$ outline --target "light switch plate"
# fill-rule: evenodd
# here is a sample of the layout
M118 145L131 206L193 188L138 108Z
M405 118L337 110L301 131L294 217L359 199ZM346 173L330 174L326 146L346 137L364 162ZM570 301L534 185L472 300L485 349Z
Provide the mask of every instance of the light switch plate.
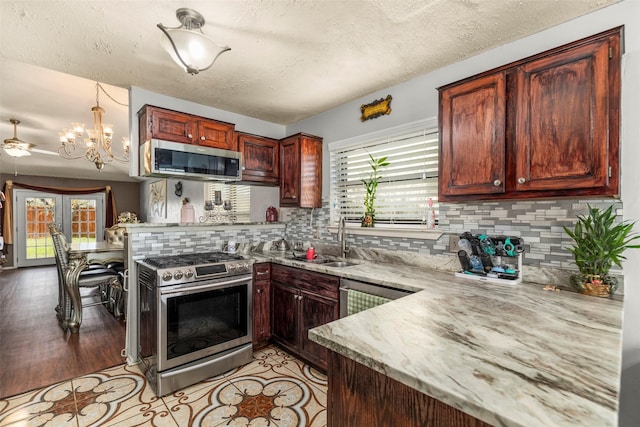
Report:
M458 242L461 238L457 235L450 235L449 238L449 252L456 253L457 253L459 249L458 246Z

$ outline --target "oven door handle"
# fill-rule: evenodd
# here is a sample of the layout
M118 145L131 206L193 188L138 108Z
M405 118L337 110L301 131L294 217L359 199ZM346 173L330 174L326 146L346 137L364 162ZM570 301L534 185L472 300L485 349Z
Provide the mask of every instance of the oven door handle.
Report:
M238 283L246 282L251 280L251 276L244 276L233 279L225 280L224 281L212 283L210 282L206 284L195 286L187 284L183 284L178 287L159 288L161 296L179 293L182 293L186 291L192 292L193 291L205 291L210 289L214 289Z

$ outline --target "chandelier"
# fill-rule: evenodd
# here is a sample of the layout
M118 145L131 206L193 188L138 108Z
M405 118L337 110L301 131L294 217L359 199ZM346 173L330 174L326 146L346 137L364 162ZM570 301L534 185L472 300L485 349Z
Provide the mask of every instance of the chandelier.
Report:
M94 164L98 170L102 170L105 164L114 161L125 163L129 161L129 153L130 143L127 137L122 138L123 155L119 157L112 152L113 125L109 124L103 124L102 117L105 111L100 105L99 98L100 89L113 101L120 105L128 106L113 99L97 81L96 84L96 106L90 109L93 113L93 127L85 129L84 124L76 122L71 123L71 129L65 129L59 133L61 145L57 151L62 158L71 160L78 159L83 157ZM85 130L88 137L83 139Z
M176 16L182 25L178 27L172 28L166 27L161 24L157 24L158 28L163 32L161 43L163 48L167 51L175 62L189 74L194 75L211 67L220 55L225 52L231 50L228 46L223 46L218 44L207 37L201 29L204 26L205 20L201 14L194 10L186 8L181 8L176 11Z

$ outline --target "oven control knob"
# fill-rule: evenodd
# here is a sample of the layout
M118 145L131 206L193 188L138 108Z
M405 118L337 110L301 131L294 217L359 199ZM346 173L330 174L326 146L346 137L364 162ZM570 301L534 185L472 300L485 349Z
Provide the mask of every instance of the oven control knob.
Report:
M250 267L249 263L244 263L243 266L243 270L246 272L250 271Z
M236 264L230 264L228 265L227 266L227 271L230 273L235 273L236 271Z
M182 278L183 276L183 275L182 271L178 270L174 273L174 276L173 274L174 279L178 280Z
M189 279L193 277L194 275L193 271L191 270L186 270L184 274L185 278Z
M169 281L171 280L173 276L172 276L171 272L164 272L162 277L163 281Z

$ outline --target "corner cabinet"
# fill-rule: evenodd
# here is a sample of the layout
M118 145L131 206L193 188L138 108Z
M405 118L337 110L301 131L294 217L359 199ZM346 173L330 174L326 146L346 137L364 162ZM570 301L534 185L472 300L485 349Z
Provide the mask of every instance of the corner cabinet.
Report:
M238 149L242 154L242 180L254 183L277 186L279 183L279 141L274 139L263 137L241 132L237 132Z
M439 88L440 156L439 201L452 201L560 196L617 196L619 179L620 69L621 54L620 43L622 28L618 27L450 85Z
M322 206L322 138L306 134L300 133L280 140L280 207L288 207L317 208Z
M270 285L271 263L256 263L253 267L253 343L255 350L264 347L268 344L271 335L270 332Z
M139 127L139 144L151 139L158 139L181 143L199 145L228 150L237 151L237 144L234 133L235 125L189 114L146 105L138 111Z
M327 352L326 348L309 340L308 334L309 329L328 323L339 318L339 281L338 277L275 264L271 268L271 335L273 340L287 350L317 367L326 370L327 366Z

